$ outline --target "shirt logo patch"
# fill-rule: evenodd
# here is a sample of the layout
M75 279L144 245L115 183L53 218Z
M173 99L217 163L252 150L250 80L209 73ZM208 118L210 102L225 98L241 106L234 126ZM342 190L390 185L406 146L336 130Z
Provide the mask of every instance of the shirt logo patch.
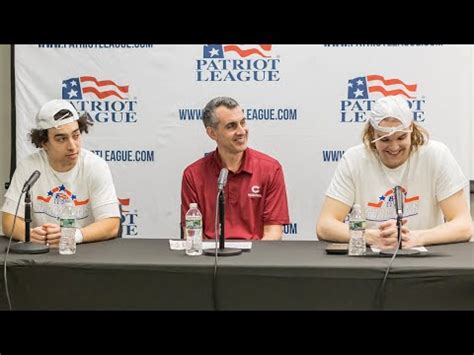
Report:
M260 186L256 185L255 185L250 188L251 192L247 195L251 198L260 198L263 196L260 193Z
M54 218L59 218L60 216L63 205L70 201L74 204L76 217L78 219L83 219L88 217L87 207L89 203L89 199L81 200L63 184L59 186L55 186L49 190L45 196L40 195L36 196L37 203L34 204L34 213L43 213Z
M379 196L377 202L368 202L366 208L366 218L368 221L381 222L391 219L396 219L397 217L395 207L395 198L393 189L389 189L384 193ZM404 195L404 199L403 204L404 208L403 213L403 217L410 217L418 214L419 204L421 198L417 195L408 197L406 189L402 187L402 191Z

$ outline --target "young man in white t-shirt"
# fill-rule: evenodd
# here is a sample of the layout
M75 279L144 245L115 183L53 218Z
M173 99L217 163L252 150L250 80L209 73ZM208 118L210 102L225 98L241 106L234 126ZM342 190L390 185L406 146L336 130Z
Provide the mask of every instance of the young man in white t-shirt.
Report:
M316 229L317 236L322 240L338 242L349 242L349 230L344 220L354 204L358 204L363 207L367 222L366 243L382 249L395 248L398 240L396 221L397 217L394 205L394 186L401 186L404 198L403 225L401 229L402 239L402 248L454 242L468 241L471 236L472 222L468 205L468 181L448 148L442 143L428 139L428 134L424 129L413 122L413 115L406 100L398 96L388 96L380 99L375 103L364 131L363 144L348 149L338 166L328 189Z
M10 186L5 195L5 202L2 208L2 224L4 233L9 236L12 231L14 216L20 201L13 238L17 240L25 240L24 203L21 193L24 184L36 169L41 173L40 177L30 190L32 205L32 220L30 234L31 242L46 244L55 248L59 245L60 229L58 222L61 212L61 207L70 200L74 205L76 220L76 242L80 243L110 239L117 236L120 222L120 214L117 197L110 170L106 162L89 151L81 148L82 132L88 133L90 124L87 114L80 116L72 104L64 100L52 100L43 105L36 116L36 128L30 132L31 141L39 150L29 156L18 164Z

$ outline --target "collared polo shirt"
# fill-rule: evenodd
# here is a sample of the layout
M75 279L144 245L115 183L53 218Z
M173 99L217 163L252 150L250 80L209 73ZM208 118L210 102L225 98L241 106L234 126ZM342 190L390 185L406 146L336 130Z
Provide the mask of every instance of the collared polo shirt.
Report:
M225 203L225 239L243 239L250 240L261 239L263 235L264 225L281 225L289 223L289 217L286 190L282 167L276 159L248 147L244 152L241 165L238 171L234 173L229 171L227 183L224 189ZM188 166L183 173L181 196L182 200L181 211L181 223L184 227L186 213L190 203L196 202L203 216L203 238L215 239L216 196L218 191L217 182L220 171L223 167L217 149L211 153Z

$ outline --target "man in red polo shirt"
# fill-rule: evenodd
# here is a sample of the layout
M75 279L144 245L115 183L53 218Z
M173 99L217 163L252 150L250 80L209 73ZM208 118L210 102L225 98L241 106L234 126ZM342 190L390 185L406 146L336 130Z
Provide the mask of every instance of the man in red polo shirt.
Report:
M183 172L181 196L182 200L181 211L181 224L184 228L185 214L189 208L190 203L195 202L203 215L203 238L215 238L216 197L218 192L217 179L222 168L227 168L229 172L227 183L224 189L225 201L225 237L231 239L247 239L278 240L282 238L283 230L283 225L289 223L289 217L286 190L282 167L278 161L267 155L247 147L248 129L242 109L234 99L227 97L218 97L211 100L204 108L202 117L208 136L218 144L216 150L188 166Z

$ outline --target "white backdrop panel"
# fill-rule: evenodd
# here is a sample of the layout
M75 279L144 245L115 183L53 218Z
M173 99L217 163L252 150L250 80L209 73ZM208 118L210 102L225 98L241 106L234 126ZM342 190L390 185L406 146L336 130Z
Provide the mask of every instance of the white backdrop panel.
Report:
M95 122L90 134L84 137L85 147L106 158L111 168L119 197L125 205L125 237L166 238L179 236L180 185L182 171L189 164L215 148L214 142L206 136L201 120L194 117L212 97L225 95L237 98L247 115L250 132L249 145L278 159L284 168L289 200L291 225L285 228L285 239L314 239L316 221L324 195L341 153L349 147L360 142L366 112L372 102L383 95L380 91L371 91L370 87L382 87L386 90L402 89L408 94L417 118L430 132L432 138L443 141L449 146L466 174L473 180L472 135L472 81L473 52L471 46L418 46L334 47L315 45L276 45L264 48L255 46L266 58L257 53L247 55L227 49L221 58L207 58L210 47L199 45L174 46L156 45L149 48L82 48L62 44L59 48L42 48L38 46L15 46L17 134L17 161L36 149L24 138L34 125L34 115L41 104L53 98L68 98L78 109L90 112ZM349 98L349 82L357 78L365 82L366 97ZM72 85L72 79L78 79L81 90ZM374 79L374 75L383 76L385 83ZM107 89L116 94L105 97ZM222 50L230 47L212 46Z

